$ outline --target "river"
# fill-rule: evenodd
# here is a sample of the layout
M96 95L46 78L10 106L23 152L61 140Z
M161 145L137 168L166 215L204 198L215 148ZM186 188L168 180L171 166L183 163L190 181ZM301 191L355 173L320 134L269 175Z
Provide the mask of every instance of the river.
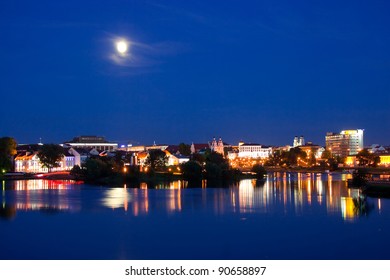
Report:
M390 252L390 200L385 198L362 197L358 190L348 189L346 180L351 176L347 174L297 173L269 173L266 181L244 180L223 189L204 185L198 188L189 188L185 182L177 181L148 188L145 183L136 188L126 185L120 187L94 186L69 181L39 180L2 181L0 216L0 259L180 259L321 259L390 259Z

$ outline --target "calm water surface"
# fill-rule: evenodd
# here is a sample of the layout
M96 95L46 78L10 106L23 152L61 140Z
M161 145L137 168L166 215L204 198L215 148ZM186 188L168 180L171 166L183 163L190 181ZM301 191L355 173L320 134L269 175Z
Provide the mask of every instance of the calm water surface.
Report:
M357 200L360 191L347 188L345 174L276 173L269 175L266 182L258 183L254 180L243 180L239 184L224 188L186 188L185 184L179 181L149 189L144 184L137 188L126 186L115 188L91 186L70 181L56 181L38 180L2 182L0 217L0 259L390 259L390 199L368 197L365 202Z

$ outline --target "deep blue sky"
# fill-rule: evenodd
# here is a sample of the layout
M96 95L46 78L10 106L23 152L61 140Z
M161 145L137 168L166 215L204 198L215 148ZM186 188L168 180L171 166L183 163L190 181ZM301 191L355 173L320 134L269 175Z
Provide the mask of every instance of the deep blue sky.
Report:
M292 144L294 135L304 135L306 139L323 145L326 132L352 128L365 128L365 144L390 144L390 32L389 1L141 1L68 0L64 1L8 1L0 1L0 91L1 95L0 136L14 136L20 143L37 142L41 136L44 142L61 142L79 135L103 135L110 140L152 143L204 142L220 136L227 142L236 145L239 139L271 145ZM117 56L114 43L121 37L131 42L129 55L124 58Z

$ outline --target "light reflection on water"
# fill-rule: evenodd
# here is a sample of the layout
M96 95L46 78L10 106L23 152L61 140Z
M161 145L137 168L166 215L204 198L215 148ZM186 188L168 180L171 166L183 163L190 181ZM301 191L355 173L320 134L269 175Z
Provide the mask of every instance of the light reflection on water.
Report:
M178 181L164 184L134 186L126 185L116 188L78 184L68 181L9 181L2 183L0 214L0 238L3 242L0 251L0 259L294 259L388 259L390 250L387 240L390 232L389 217L390 200L373 198L359 199L359 191L347 188L346 177L339 174L273 173L265 181L244 180L225 188L206 187L207 181L191 188L187 183Z
M48 209L60 211L78 211L101 207L119 211L123 211L134 216L147 215L155 211L164 212L170 214L193 209L212 209L215 215L220 215L228 213L262 213L266 214L275 213L299 216L315 213L331 216L337 215L347 221L353 221L362 215L367 215L369 211L359 211L361 204L355 203L360 194L358 190L348 188L346 180L350 178L350 174L291 173L273 173L263 182L258 182L253 179L242 180L237 184L227 188L205 188L205 182L198 188L188 188L188 183L181 181L177 181L155 185L153 189L148 189L147 183L142 183L139 188L130 188L126 185L122 188L95 187L83 185L78 185L71 181L31 180L2 182L2 213L10 212L12 217L18 211L26 211ZM383 210L381 199L371 199L371 208L380 214ZM88 195L92 193L97 199L89 199Z
M74 188L75 182L68 180L15 180L13 185L13 189L20 191L42 190L58 190L58 191L70 189ZM5 186L5 180L4 182L3 180L4 184Z
M126 188L111 188L106 190L105 190L103 194L103 198L101 200L103 206L114 209L117 208L123 208L126 212L128 209L128 204L131 202L132 198L130 194L128 192Z
M75 201L70 195L70 191L78 190L77 183L69 180L16 180L14 181L2 181L2 197L1 218L5 212L5 218L13 218L16 214L17 211L35 211L37 210L47 212L72 211L80 211L80 205L79 201Z

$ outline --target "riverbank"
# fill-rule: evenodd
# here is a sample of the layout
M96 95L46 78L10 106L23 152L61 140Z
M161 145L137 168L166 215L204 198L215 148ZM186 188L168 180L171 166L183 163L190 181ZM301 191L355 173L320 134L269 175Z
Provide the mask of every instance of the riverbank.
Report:
M89 178L73 175L68 172L52 172L54 173L40 174L33 174L27 173L4 176L0 176L0 180L8 181L23 180L70 180L83 182L94 185L102 185L111 186L122 185L128 183L132 185L138 185L142 183L145 183L149 185L155 185L163 183L167 183L180 180L189 182L192 185L201 185L204 178L200 177L199 179L192 180L188 180L180 173L161 172L147 173L129 174L115 173L109 176L101 177ZM245 179L256 179L257 175L253 173L242 173L229 179L218 179L214 180L210 179L208 181L212 182L212 185L217 186L233 183Z
M69 172L63 172L43 173L23 173L18 172L14 173L8 173L1 176L0 175L0 180L31 180L38 179L57 180L77 180L77 178Z
M127 182L134 183L149 183L156 184L162 182L169 182L179 180L183 180L187 181L181 173L157 172L152 174L144 173L138 173L136 176L127 174L120 174L120 173L105 177L95 178L88 180L82 177L73 175L68 172L53 172L51 173L43 173L39 174L25 173L15 173L13 176L11 172L7 176L1 175L0 180L32 180L36 179L59 180L65 180L84 181L87 183L105 185L113 185L127 183ZM265 167L266 173L281 172L312 173L351 173L355 170L364 169L367 173L375 175L390 174L390 168L365 168L361 167L353 168L345 168L329 171L329 169L318 167L305 168L301 167L291 167L287 168L283 167ZM242 173L226 180L213 180L216 182L220 181L223 182L233 182L245 179L254 179L258 178L257 175L251 172L242 172ZM191 180L195 182L200 182L205 178L200 178L197 180Z

